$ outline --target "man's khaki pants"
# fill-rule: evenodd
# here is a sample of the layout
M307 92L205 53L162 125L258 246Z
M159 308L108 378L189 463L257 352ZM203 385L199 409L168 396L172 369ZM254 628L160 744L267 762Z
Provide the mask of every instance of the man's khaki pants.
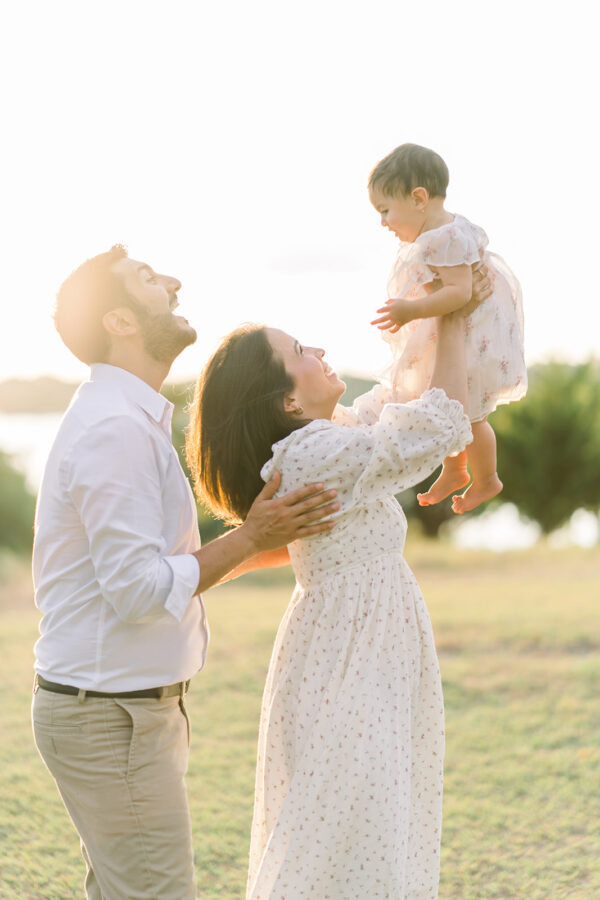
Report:
M41 756L55 779L64 803L81 838L82 852L87 865L86 892L89 900L185 900L196 897L189 809L184 778L187 769L189 745L189 724L183 701L176 697L149 699L80 698L39 689L34 696L32 714L35 739Z

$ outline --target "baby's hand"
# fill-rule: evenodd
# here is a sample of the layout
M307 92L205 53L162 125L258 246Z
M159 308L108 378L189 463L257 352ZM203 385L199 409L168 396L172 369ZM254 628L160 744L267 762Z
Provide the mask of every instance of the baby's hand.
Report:
M385 305L376 311L381 314L379 318L372 320L371 324L376 325L381 330L388 330L392 333L396 333L401 327L414 319L416 310L415 303L401 298L389 299Z

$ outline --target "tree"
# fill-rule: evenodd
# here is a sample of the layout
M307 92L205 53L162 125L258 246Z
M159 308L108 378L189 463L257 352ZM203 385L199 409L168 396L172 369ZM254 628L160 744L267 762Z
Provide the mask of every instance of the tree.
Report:
M439 534L441 527L446 521L457 518L452 509L452 500L451 496L437 504L429 506L420 506L417 500L417 494L426 492L441 472L441 465L432 475L413 487L399 494L397 498L402 506L407 518L419 521L424 537L436 538Z
M494 414L492 422L497 437L499 465L504 489L499 499L514 503L522 514L536 521L546 534L565 524L576 510L582 508L594 511L600 510L600 369L596 361L574 366L555 362L533 367L530 371L530 384L527 396L520 402L502 407Z
M544 533L549 533L569 521L572 513L581 508L596 512L600 507L600 369L597 363L592 361L576 366L553 362L532 367L529 372L530 384L527 396L521 402L499 407L490 419L497 436L499 473L504 485L503 491L493 503L483 505L468 514L473 516L503 502L513 502L522 514L537 522ZM415 494L428 488L437 476L439 470L421 484L403 493L399 498L407 515L420 521L425 536L436 537L443 522L454 518L451 508L451 498L430 507L419 507Z
M13 467L8 456L0 450L0 547L5 547L17 552L29 552L32 546L35 499L28 487L23 473Z

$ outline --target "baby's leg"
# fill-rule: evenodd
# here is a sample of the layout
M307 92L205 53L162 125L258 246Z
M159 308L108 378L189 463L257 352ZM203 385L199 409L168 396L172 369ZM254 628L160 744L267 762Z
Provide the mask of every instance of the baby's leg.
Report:
M467 470L467 452L463 451L456 456L448 457L444 460L442 472L427 493L417 494L418 505L424 506L433 505L443 500L454 491L463 487L469 483L470 477Z
M455 513L461 514L473 509L480 504L492 498L501 492L503 486L496 471L496 439L492 428L485 418L481 422L472 423L473 441L467 448L468 461L473 480L463 495L457 495L453 497L452 508Z

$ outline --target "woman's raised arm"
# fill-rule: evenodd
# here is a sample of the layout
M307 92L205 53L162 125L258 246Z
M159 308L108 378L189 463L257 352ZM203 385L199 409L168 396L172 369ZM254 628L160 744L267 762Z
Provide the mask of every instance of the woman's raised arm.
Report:
M430 387L442 388L449 398L458 400L465 407L467 400L467 378L464 333L465 321L463 316L459 312L438 318L438 337L435 364Z

